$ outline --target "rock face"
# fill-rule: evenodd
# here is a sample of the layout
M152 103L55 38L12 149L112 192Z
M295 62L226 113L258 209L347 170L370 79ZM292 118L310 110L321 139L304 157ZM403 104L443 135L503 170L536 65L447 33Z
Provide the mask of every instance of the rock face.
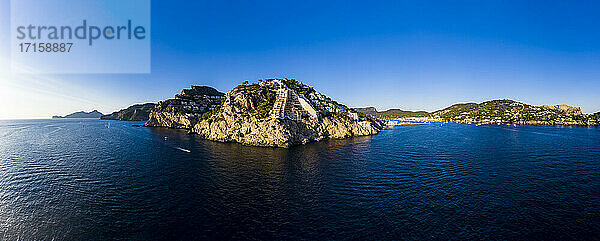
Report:
M77 112L64 116L55 116L51 117L54 119L65 118L99 118L104 115L96 110L89 112L85 112L83 111Z
M559 104L561 105L552 106L546 105L542 106L543 108L551 110L555 110L560 112L564 114L571 115L581 115L582 113L580 107L574 107L564 104Z
M100 119L111 120L139 121L145 121L149 119L149 116L152 109L157 105L153 103L147 103L145 104L139 104L133 105L125 109L120 110L111 114L100 117Z
M182 90L180 94L175 95L175 98L159 102L152 110L149 115L148 120L144 125L150 127L163 127L185 129L191 129L199 120L204 113L212 110L220 104L224 97L224 94L211 87L205 86L191 86L191 88Z
M149 127L164 127L182 129L188 129L192 127L197 118L193 116L189 115L185 113L178 113L171 111L155 111L150 114L149 120L143 125Z
M221 104L212 110L204 113L198 121L182 116L182 113L172 112L153 112L146 126L171 126L177 128L186 128L206 139L223 142L236 142L247 145L260 146L286 147L333 138L342 138L377 134L382 128L382 123L366 116L332 100L316 91L310 87L291 79L271 79L262 81L258 84L245 84L238 86L226 94ZM288 104L276 104L287 100ZM284 97L282 93L288 93Z

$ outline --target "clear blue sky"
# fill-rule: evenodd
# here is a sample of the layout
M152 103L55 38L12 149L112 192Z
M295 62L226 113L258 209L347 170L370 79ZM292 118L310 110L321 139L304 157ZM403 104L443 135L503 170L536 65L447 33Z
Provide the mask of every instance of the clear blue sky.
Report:
M152 6L152 74L104 75L46 75L57 85L50 85L46 94L61 96L55 103L44 101L58 115L83 109L110 112L134 103L156 101L168 98L191 84L210 85L224 92L245 80L278 77L295 78L315 87L319 91L352 107L374 106L382 110L390 108L433 111L458 102L479 102L492 99L509 98L535 105L564 103L582 107L584 112L600 112L600 2L594 1L295 1L153 1ZM8 36L9 0L0 0L1 36ZM14 109L4 109L6 118L38 117L39 113L21 113ZM8 37L0 37L1 55L7 59L9 44ZM8 62L4 59L0 72L10 71ZM38 84L44 80L28 80ZM41 101L34 98L24 102ZM14 88L28 88L21 85Z

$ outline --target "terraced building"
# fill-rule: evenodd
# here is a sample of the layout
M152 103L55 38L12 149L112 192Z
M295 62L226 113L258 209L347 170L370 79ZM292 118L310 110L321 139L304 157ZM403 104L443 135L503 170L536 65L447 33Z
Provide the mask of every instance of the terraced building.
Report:
M281 85L277 92L277 97L273 107L270 114L271 118L275 118L284 119L286 118L294 120L301 120L303 117L318 118L317 112L316 111L304 96L300 95L293 90L285 87Z

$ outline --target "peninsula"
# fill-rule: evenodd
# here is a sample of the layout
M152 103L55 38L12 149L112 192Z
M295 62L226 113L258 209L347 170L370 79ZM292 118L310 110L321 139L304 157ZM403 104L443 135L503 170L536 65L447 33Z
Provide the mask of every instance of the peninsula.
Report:
M103 114L96 110L94 110L90 112L85 112L83 111L77 112L63 116L52 116L53 119L70 118L99 118L104 115Z

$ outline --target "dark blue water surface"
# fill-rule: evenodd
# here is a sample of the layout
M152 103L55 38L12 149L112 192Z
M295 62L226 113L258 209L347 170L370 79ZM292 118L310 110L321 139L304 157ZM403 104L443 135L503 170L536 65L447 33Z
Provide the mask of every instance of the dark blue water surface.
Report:
M294 240L350 239L361 240L405 239L491 239L495 240L552 239L598 239L600 232L600 128L479 126L460 124L394 127L375 136L326 141L287 149L246 147L238 144L206 141L182 131L157 128L132 127L139 122L64 119L60 120L34 120L0 121L0 240L99 240L114 239L137 240L259 239Z

